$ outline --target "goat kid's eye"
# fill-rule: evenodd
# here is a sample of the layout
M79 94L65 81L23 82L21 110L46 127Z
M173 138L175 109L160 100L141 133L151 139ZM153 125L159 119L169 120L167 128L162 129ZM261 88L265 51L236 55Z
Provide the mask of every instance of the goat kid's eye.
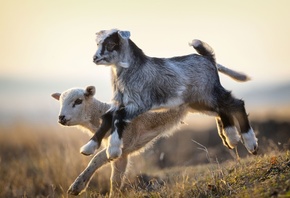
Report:
M112 43L108 43L106 46L107 50L109 51L113 51L114 47L118 44Z
M76 99L73 105L74 108L77 104L78 105L82 104L82 101L84 100L80 99Z

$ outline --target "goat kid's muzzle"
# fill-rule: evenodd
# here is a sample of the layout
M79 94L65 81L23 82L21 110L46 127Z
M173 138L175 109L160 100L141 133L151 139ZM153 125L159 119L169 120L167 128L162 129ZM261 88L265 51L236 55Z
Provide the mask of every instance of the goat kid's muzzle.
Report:
M106 59L103 57L98 57L96 54L93 58L93 62L97 64L102 61Z

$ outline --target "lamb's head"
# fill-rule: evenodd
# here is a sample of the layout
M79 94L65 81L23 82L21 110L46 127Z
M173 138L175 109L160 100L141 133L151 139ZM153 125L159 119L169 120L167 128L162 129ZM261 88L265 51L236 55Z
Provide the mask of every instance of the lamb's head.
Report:
M108 66L111 65L115 65L120 66L126 68L128 67L127 59L127 55L126 52L129 46L129 42L130 32L128 31L122 31L115 29L111 29L113 30L104 30L97 33L97 37L96 40L98 48L93 58L95 64L100 65L104 65Z
M61 93L56 93L52 94L52 97L60 101L59 123L66 126L82 125L90 121L91 117L90 115L90 111L93 101L93 97L95 93L95 87L93 86L89 86L85 89L77 88L73 88L66 91L60 94Z

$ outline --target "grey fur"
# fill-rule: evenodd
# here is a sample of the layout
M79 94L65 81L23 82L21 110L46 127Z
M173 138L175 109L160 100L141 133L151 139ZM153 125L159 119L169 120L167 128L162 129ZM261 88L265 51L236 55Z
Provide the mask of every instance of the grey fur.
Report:
M158 58L146 56L130 39L128 31L110 30L100 32L97 37L98 49L94 57L94 62L98 65L110 65L112 68L112 83L114 92L113 103L116 107L112 109L113 114L112 137L107 152L108 158L118 158L121 154L123 128L126 127L126 123L141 114L150 110L165 108L172 108L184 104L188 104L192 111L196 111L206 113L210 112L218 116L221 120L223 133L230 138L229 140L231 148L235 147L238 142L240 137L236 132L236 127L234 123L234 117L238 120L241 130L242 136L253 131L250 126L244 106L244 102L233 97L230 92L223 88L220 82L218 74L218 69L234 78L239 78L231 72L234 70L227 70L227 68L216 65L214 52L209 45L199 40L194 40L190 45L197 50L199 54L192 54L183 56L168 58ZM257 139L246 142L244 143L250 153L256 153L257 147ZM95 136L99 135L96 132Z
M248 76L244 74L230 69L225 67L226 66L224 66L220 64L215 65L217 66L218 71L224 74L228 75L230 72L232 79L233 79L237 81L243 82L251 80L252 79Z

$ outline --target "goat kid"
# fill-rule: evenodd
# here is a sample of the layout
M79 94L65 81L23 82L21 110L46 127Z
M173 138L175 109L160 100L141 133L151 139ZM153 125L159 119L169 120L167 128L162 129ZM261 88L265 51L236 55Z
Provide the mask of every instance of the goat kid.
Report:
M123 181L130 155L146 148L153 144L159 137L166 137L172 134L186 115L188 110L187 105L182 105L177 108L162 112L149 112L141 115L134 119L126 128L123 137L123 142L122 155L117 159L111 162L111 167L112 169L110 183L111 183L110 194L111 196L121 190L123 185ZM97 100L93 97L95 93L95 87L89 86L85 89L77 88L73 88L61 93L56 93L52 94L52 97L60 101L59 123L65 126L77 126L88 131L92 134L100 127L100 119L103 114L109 110L111 105ZM95 171L110 162L106 155L106 150L105 148L93 157L87 167L76 179L70 187L68 191L69 194L76 195L80 194L87 186Z
M244 105L244 101L234 98L231 93L222 86L218 75L218 70L234 78L239 78L235 75L237 73L216 63L214 53L211 47L205 43L199 40L194 40L190 45L194 47L199 54L193 54L170 58L158 58L146 56L143 52L130 38L130 32L113 29L101 31L97 35L97 40L98 49L94 56L94 62L98 65L107 65L112 67L112 83L114 94L112 108L105 113L102 117L102 124L95 134L88 143L81 148L81 152L86 155L93 154L95 150L100 146L102 139L108 130L111 128L111 135L109 139L109 145L107 149L107 155L109 159L118 158L122 153L123 141L122 141L124 129L130 121L145 112L156 109L177 107L183 104L187 104L193 112L207 113L217 115L216 120L219 133L227 147L232 148L236 147L242 136L242 140L249 153L256 154L258 146L257 139L253 130L250 125ZM235 118L238 122L238 126L235 125ZM238 132L239 127L240 135Z

